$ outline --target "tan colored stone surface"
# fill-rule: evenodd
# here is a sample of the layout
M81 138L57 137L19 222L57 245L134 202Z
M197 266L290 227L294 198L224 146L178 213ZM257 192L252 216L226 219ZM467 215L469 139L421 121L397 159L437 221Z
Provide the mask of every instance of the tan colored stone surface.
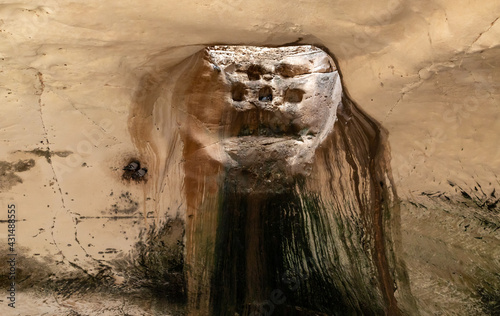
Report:
M35 165L25 172L9 172L10 181L0 177L0 219L6 219L8 203L16 203L20 221L17 227L18 252L26 258L18 264L42 279L52 271L63 277L80 272L70 262L95 275L101 270L100 264L112 265L113 260L125 258L153 224L162 226L167 220L186 213L187 203L182 197L184 173L181 154L164 160L167 149L151 149L152 144L132 142L131 134L134 119L151 119L129 111L148 83L148 73L162 80L183 81L166 71L207 46L216 44L281 45L302 39L300 43L322 45L335 55L342 75L343 84L353 100L388 131L394 181L401 200L401 238L413 293L422 315L488 315L487 305L498 308L498 277L500 252L498 204L490 208L500 193L500 164L499 55L500 4L496 1L295 1L189 1L120 2L112 1L37 1L0 4L0 162L10 165L33 158ZM122 180L120 169L132 158L145 159L151 174L164 174L161 181L130 183ZM142 132L169 145L183 147L178 134L162 129ZM180 118L163 114L167 122L156 122L158 126L174 126ZM5 247L6 223L0 223L0 241ZM131 204L134 209L130 218L113 219L108 217L127 214ZM32 151L49 149L51 163L44 157ZM169 98L170 91L156 91L161 98ZM154 105L154 94L144 96ZM73 154L66 156L56 154L68 151ZM123 275L116 272L117 284ZM463 191L476 201L464 197Z

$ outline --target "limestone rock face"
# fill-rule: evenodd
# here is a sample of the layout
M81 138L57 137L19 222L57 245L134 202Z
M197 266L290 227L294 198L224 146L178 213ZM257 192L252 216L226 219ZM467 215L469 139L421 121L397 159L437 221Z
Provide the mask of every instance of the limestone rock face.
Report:
M399 233L399 210L388 166L389 157L385 147L384 131L343 95L340 77L334 62L324 51L312 46L297 46L274 48L213 46L204 50L169 70L169 79L156 81L138 97L132 111L137 114L149 108L149 115L131 117L131 129L136 144L147 144L143 154L151 162L161 157L175 157L181 142L186 204L186 240L185 264L188 314L197 315L224 315L261 313L263 308L271 308L277 314L302 313L351 314L355 313L382 314L412 313L417 309L411 296L404 262L394 254L399 245L392 236ZM162 170L173 161L158 161L160 182L170 181L171 174ZM177 139L171 139L173 117L179 129ZM269 307L269 297L281 297ZM169 134L155 134L155 130L169 130ZM148 97L159 92L153 103ZM163 154L166 142L170 145Z
M245 313L320 314L499 315L500 309L499 173L500 92L500 3L496 1L295 1L228 1L222 0L123 2L89 0L84 2L49 0L0 4L0 260L5 263L9 254L7 210L16 205L16 309L6 308L7 299L0 299L0 314L107 315L218 314L226 304L231 312ZM137 178L123 168L135 160L148 172ZM0 287L10 288L9 265L0 264ZM250 45L268 49L264 60Z
M337 108L341 101L341 83L333 61L327 54L316 48L304 46L274 49L270 48L263 50L257 47L215 47L208 49L208 62L213 64L216 74L220 73L222 86L216 87L214 91L222 91L220 104L211 103L212 111L204 112L205 103L189 104L187 110L202 122L206 122L208 128L214 127L212 137L221 141L222 150L225 154L220 162L227 168L237 169L254 177L251 181L258 181L241 190L278 192L282 181L293 174L308 174L315 150L332 130L336 117ZM213 91L207 91L201 94L211 94ZM200 139L200 144L207 140Z

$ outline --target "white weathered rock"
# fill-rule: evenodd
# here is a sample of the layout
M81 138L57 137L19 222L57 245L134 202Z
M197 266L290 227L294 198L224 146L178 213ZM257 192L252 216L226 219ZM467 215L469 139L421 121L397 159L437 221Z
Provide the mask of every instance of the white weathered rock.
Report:
M421 314L490 314L498 311L498 276L500 251L498 233L498 205L500 154L497 136L500 132L499 89L500 78L499 31L500 4L496 1L457 2L444 0L435 2L389 1L336 1L298 2L291 5L289 1L158 1L129 3L102 1L70 2L55 1L0 3L0 86L2 114L0 118L0 171L0 199L4 208L0 219L6 220L6 204L16 203L18 211L17 245L24 271L19 272L19 279L32 275L27 284L47 283L49 273L56 273L56 278L65 279L83 269L94 277L108 265L118 275L116 260L135 255L136 243L144 238L152 225L163 226L167 215L172 219L187 214L182 140L177 132L172 132L186 117L168 108L154 108L163 115L150 116L151 109L133 107L139 98L152 108L172 98L174 108L182 99L168 91L147 89L160 81L183 82L181 66L205 46L224 44L274 46L297 42L325 47L336 56L346 93L388 132L394 188L401 199L401 235L394 235L407 264L411 290ZM148 181L140 184L124 181L121 169L134 157L148 168ZM215 160L226 160L226 152L215 144L205 152ZM145 138L162 140L166 146L159 148L152 142L135 143L130 135L141 135ZM34 160L35 165L25 172L12 169L18 162ZM324 63L315 61L308 72L328 73ZM0 225L1 247L5 247L6 223ZM157 129L147 130L140 126L145 121L154 125ZM214 188L186 188L207 193ZM198 125L200 138L207 126ZM235 66L229 65L221 71L231 72ZM291 158L290 165L300 164Z

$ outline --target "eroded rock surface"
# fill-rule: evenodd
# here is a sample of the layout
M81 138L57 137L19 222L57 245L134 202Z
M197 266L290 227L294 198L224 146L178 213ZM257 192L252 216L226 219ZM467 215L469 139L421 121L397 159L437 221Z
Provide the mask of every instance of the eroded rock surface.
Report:
M215 214L193 211L242 204L286 217L291 224L308 220L303 202L338 217L319 220L333 230L332 241L343 259L341 266L358 282L342 293L367 293L365 275L381 276L377 261L364 250L353 254L343 249L373 249L380 232L384 232L388 270L398 287L394 294L399 309L425 315L499 315L500 266L499 203L500 150L498 146L500 82L499 59L500 2L492 0L473 3L469 1L300 1L291 6L289 1L157 1L121 3L90 0L83 3L51 0L0 4L0 157L0 200L3 208L12 203L18 204L18 282L19 304L14 314L183 314L187 281L187 261L199 267L234 266L230 259L216 263L210 257L187 255L187 245L197 244L198 251L214 251L213 240L229 240L213 227ZM273 153L258 149L264 142L235 143L232 138L292 139L270 145L294 158L298 151L294 144L315 134L296 135L297 130L284 125L293 117L265 120L261 130L236 124L232 133L215 136L206 130L221 123L201 124L182 107L197 93L193 89L194 75L210 75L224 91L199 96L208 112L223 98L246 107L248 99L272 105L277 94L292 103L305 103L306 89L300 87L277 93L273 78L292 81L311 72L326 75L330 68L301 67L292 60L268 73L267 66L229 69L208 60L205 68L198 51L219 44L275 47L290 44L314 44L334 54L342 74L343 92L382 127L379 147L384 153L375 159L365 145L378 137L355 138L375 131L360 114L350 115L348 102L342 102L331 136L320 142L313 156L268 165L269 174L257 173L263 161L244 161L243 155ZM374 223L354 208L346 213L325 210L348 210L356 185L330 176L342 173L342 179L366 179L366 156L377 163L369 169L393 175L394 180L380 175L357 186L373 189L372 196L362 198L358 205L369 205L381 192L385 203L383 231L360 234ZM310 260L306 263L290 263L278 269L292 280L294 275L312 276L312 271L332 269ZM144 182L124 181L122 168L134 158L149 169ZM278 181L292 169L291 174L318 182L305 181L303 192L322 192L307 199L285 188L297 180L289 175ZM228 162L245 165L248 183L219 190L224 181L241 177L241 170L226 168ZM323 230L313 228L303 237L302 225L280 227L283 237L292 235L303 241ZM288 302L303 306L325 306L325 298L315 302L301 301L298 293L312 293L300 287L286 295ZM381 291L393 288L377 279L371 308L388 306ZM241 89L222 81L224 70L247 88L258 81L272 89ZM265 199L267 179L281 184L282 198ZM278 231L246 215L230 214L233 218L256 222L255 231ZM7 211L0 212L0 250L4 253ZM274 242L277 257L285 246L292 252L315 247ZM352 235L353 245L338 245L341 229ZM0 278L3 289L8 283L5 265L0 266ZM139 297L134 307L123 302L124 295ZM261 287L277 277L253 283L252 288ZM183 234L185 227L207 235ZM157 291L168 283L177 285L165 292ZM247 198L258 189L263 199ZM402 286L407 274L411 295ZM351 191L334 199L328 194ZM106 291L107 307L99 302ZM344 159L330 154L345 151ZM188 168L185 154L192 154ZM194 299L189 305L208 301ZM299 272L286 270L299 265ZM205 181L194 182L203 173ZM344 282L341 274L334 285ZM338 170L350 170L348 177ZM290 314L294 310L279 304Z

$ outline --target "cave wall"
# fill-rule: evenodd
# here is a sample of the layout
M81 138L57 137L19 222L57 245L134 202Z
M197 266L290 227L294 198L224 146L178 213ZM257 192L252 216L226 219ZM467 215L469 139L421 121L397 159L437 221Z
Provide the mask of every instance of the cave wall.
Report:
M184 237L182 229L169 241L157 237L168 221L173 228L178 214L187 214L189 207L182 197L184 171L181 154L182 137L171 130L139 130L153 118L145 108L138 112L131 112L137 103L152 107L156 101L153 91L161 99L173 91L155 91L161 81L183 82L170 70L208 45L216 44L279 45L295 42L320 45L333 53L341 70L345 90L364 112L386 129L394 188L400 200L401 233L394 232L406 264L412 294L422 314L495 314L498 310L498 205L500 153L496 136L500 128L498 104L500 79L498 45L500 7L496 1L400 1L358 2L336 1L298 2L292 6L287 2L198 1L134 3L44 1L1 5L0 48L2 108L0 135L1 174L0 198L4 206L14 202L18 207L19 280L32 277L19 285L21 290L47 284L70 293L75 289L57 281L92 276L113 287L126 285L131 276L124 272L144 250L137 245L147 240L166 251ZM121 167L136 157L149 167L148 175L165 175L140 183L122 181ZM167 149L150 147L155 144L133 140L134 127L147 139L159 132L169 145L179 149L176 156L165 159ZM180 114L170 113L165 121L152 123L158 126L175 126ZM67 313L68 308L52 302L47 308ZM132 124L135 116L145 121ZM139 270L134 277L143 276L145 271Z

